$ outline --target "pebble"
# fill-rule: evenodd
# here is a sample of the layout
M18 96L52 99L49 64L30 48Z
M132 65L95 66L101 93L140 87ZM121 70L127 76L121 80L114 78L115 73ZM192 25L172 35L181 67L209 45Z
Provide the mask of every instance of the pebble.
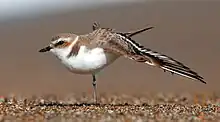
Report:
M9 121L29 120L28 119L38 121L40 117L42 121L48 120L53 121L113 121L134 121L139 122L150 121L177 121L181 122L186 121L213 121L220 118L219 105L219 97L215 97L209 96L207 102L208 103L194 103L193 97L189 95L184 96L172 94L168 95L160 93L159 94L137 95L136 96L121 94L102 94L100 98L102 102L98 105L91 104L91 97L87 98L86 95L82 95L83 97L78 96L74 95L69 95L67 98L63 97L64 99L60 100L59 101L55 95L43 97L39 97L25 98L25 102L19 102L23 100L24 101L24 97L14 96L12 100L11 97L4 97L4 99L9 99L9 101L3 103L5 104L0 104L0 121L6 121L5 117ZM200 101L205 101L203 100L197 100Z

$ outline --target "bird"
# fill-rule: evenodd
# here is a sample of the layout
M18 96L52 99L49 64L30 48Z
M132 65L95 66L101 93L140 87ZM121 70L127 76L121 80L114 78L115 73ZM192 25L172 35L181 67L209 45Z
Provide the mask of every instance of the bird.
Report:
M86 34L63 33L59 33L53 36L52 37L49 45L39 50L39 52L52 52L70 72L77 74L86 75L92 75L93 97L94 103L98 103L97 94L97 90L96 75L103 69L111 64L119 58L122 57L138 62L147 64L169 72L181 76L206 84L203 77L182 63L168 56L145 47L136 41L132 39L132 37L145 31L150 30L155 27L151 26L147 27L133 31L125 32L117 31L114 29L101 27L98 22L94 22L92 26L92 31Z

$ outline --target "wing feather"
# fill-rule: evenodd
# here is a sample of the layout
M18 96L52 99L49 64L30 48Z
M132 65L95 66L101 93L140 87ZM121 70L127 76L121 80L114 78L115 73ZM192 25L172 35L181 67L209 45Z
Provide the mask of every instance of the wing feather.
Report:
M139 33L145 29L136 32L138 33L130 33L130 34L114 32L112 29L99 29L91 36L96 37L92 40L95 42L96 46L101 47L107 51L115 54L120 55L133 60L140 62L146 63L150 65L158 67L173 74L175 74L192 79L200 81L203 83L206 83L200 75L186 66L182 63L168 56L154 51L139 44L130 38L130 37Z

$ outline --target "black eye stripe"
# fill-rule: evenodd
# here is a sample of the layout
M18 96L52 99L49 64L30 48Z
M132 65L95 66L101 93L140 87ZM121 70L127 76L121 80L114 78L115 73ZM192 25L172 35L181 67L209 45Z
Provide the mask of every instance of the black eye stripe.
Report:
M62 40L58 42L60 45L64 43L64 40L63 42Z
M63 42L62 40L58 42L54 45L56 46L64 44L64 41Z

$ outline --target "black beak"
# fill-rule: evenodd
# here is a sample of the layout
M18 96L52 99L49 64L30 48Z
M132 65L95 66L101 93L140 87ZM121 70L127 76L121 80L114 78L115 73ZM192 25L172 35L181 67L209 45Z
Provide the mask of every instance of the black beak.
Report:
M39 50L39 52L47 52L51 50L53 48L50 46L48 46L44 48Z

